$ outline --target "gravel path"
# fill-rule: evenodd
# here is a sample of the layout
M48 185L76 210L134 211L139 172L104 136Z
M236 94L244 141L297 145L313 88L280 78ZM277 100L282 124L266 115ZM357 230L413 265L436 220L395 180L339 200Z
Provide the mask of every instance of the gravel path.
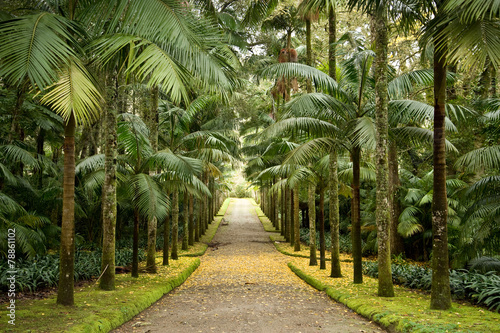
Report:
M201 265L181 287L166 295L153 305L114 332L285 332L384 332L381 328L354 313L343 305L336 303L323 293L311 288L287 268L287 257L275 250L260 222L250 201L246 199L233 199L225 215L226 225L222 223L212 243L220 245L209 249L201 259Z

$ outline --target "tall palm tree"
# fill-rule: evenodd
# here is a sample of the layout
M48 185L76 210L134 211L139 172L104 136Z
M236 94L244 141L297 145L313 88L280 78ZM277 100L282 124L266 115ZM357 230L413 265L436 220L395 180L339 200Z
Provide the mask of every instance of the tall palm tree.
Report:
M63 116L65 128L64 154L63 215L61 234L60 273L57 304L73 305L74 263L74 197L75 175L75 131L77 124L87 122L95 116L100 107L101 97L95 81L83 63L83 51L79 46L79 40L85 40L84 28L75 21L77 1L71 0L63 5L64 16L47 12L41 12L6 21L0 22L0 58L2 62L0 75L13 85L19 85L27 78L34 89L45 91L41 101Z
M476 0L472 1L451 1L447 3L443 1L422 2L425 12L432 13L433 19L424 23L423 43L432 42L434 47L434 153L433 157L434 173L433 218L433 247L431 305L432 309L445 310L451 308L451 295L449 283L449 266L447 218L446 180L445 123L446 93L446 82L447 64L459 61L465 64L479 64L483 67L487 58L494 62L497 67L500 63L500 45L498 37L500 33L500 28L498 24L499 13L498 6L487 1ZM473 49L474 57L468 57ZM453 45L448 44L450 40L454 40Z

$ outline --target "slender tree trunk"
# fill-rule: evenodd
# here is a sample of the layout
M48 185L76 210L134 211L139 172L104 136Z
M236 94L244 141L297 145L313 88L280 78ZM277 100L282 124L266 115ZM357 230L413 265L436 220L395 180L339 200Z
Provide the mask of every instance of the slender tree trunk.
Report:
M275 225L275 229L278 230L280 229L279 220L279 192L277 189L274 194L274 215Z
M286 199L285 208L285 238L286 242L290 242L290 229L291 209L291 191L287 188L285 188L285 201Z
M329 76L336 80L336 44L335 46L336 38L336 12L333 6L329 8L329 16L328 20L329 24Z
M338 169L337 165L338 161L337 150L331 149L329 157L329 190L330 194L329 199L329 217L330 225L331 247L331 253L332 257L331 264L331 272L330 277L337 278L342 276L340 263L339 228L340 223L339 212L338 185Z
M283 236L285 235L285 220L284 218L286 209L285 192L283 185L281 188L281 192L280 211L280 225L281 223L280 230L280 235Z
M60 253L60 269L57 300L57 304L68 306L74 305L74 271L75 249L75 234L74 213L75 201L74 203L75 180L75 139L76 121L73 112L65 125L64 152L63 198L63 206L61 232Z
M331 263L331 272L330 276L335 278L342 277L340 262L339 241L339 219L338 184L338 174L337 167L338 159L336 150L333 148L330 152L329 165L329 190L330 194L329 199L329 217L330 225L331 247L332 262ZM335 7L331 6L328 12L329 38L329 76L336 80L336 22L337 24Z
M183 207L183 229L182 250L188 250L189 227L189 202L188 204L189 196L187 189L184 194Z
M201 205L202 205L201 199L196 199L198 210L197 218L195 222L195 242L200 242L201 230L202 213L202 209Z
M433 199L432 218L433 244L431 302L431 309L436 309L445 310L451 308L451 296L449 280L449 260L448 249L447 218L448 210L446 184L446 164L445 141L445 118L446 96L446 61L447 51L443 45L443 48L436 48L434 54L434 151L433 155L434 169Z
M326 259L325 254L326 250L325 239L325 233L324 212L324 198L325 188L321 186L320 192L319 213L319 218L318 216L319 221L320 231L320 269L326 269Z
M189 232L189 236L188 245L194 245L195 235L195 228L196 228L194 220L194 198L192 194L190 194L189 197L189 226L190 224Z
M316 248L316 215L315 194L316 186L313 184L309 184L308 191L308 197L309 217L309 221L310 243L310 258L309 265L314 266L318 265L317 261Z
M378 296L385 297L394 297L391 267L390 238L390 209L388 187L388 116L387 61L388 36L387 25L387 10L384 5L375 15L371 17L371 21L375 39L375 52L376 54L374 62L375 78L375 93L376 157L376 171L377 182L376 195L376 212L378 255Z
M158 148L158 103L159 97L158 86L154 86L151 91L150 108L147 119L147 122L150 133L150 139L151 145L153 152L156 152ZM147 255L146 270L151 273L157 273L156 260L156 242L157 224L157 220L156 215L148 218L147 232L148 236L148 242ZM150 170L150 174L154 174L155 171Z
M172 240L171 253L171 257L174 261L178 259L178 234L179 212L179 191L178 189L174 189L173 193L172 204Z
M353 196L351 200L351 210L352 228L351 232L352 240L352 250L354 274L353 281L355 284L359 284L363 282L362 267L362 251L361 232L360 209L360 148L354 145L352 154L353 170L353 177L352 190Z
M99 287L104 290L115 290L115 238L117 213L116 190L116 170L117 148L116 116L117 112L118 86L118 81L116 77L114 79L114 90L107 107L105 118L106 137L105 156L105 178L102 191L103 192L102 209L103 237L101 271L103 272L99 282Z
M299 211L299 191L300 187L297 181L294 192L294 251L300 251L300 230Z
M312 39L311 22L311 18L307 17L306 17L305 21L306 25L306 63L308 66L312 66ZM312 85L311 80L307 80L306 83L306 89L308 93L312 92Z
M139 260L138 261L139 233L139 212L137 208L134 208L134 217L133 238L133 248L132 263L132 267L131 276L135 278L139 276L138 270L138 266Z
M45 141L45 137L46 131L42 128L40 128L37 137L36 141L37 145L37 159L41 160L42 156L45 156L44 145ZM43 172L44 168L42 163L40 163L40 166L38 172L37 170L38 176L38 189L42 189L43 187ZM2 188L2 186L0 186L0 191Z
M402 237L398 232L399 218L401 213L401 209L398 198L398 194L400 183L398 169L397 145L395 139L389 142L389 190L390 196L391 218L391 230L390 234L391 238L391 254L397 255L404 252L404 245Z
M169 258L170 228L170 213L167 213L164 223L164 229L163 233L164 237L163 250L163 260L162 264L165 265L169 265Z

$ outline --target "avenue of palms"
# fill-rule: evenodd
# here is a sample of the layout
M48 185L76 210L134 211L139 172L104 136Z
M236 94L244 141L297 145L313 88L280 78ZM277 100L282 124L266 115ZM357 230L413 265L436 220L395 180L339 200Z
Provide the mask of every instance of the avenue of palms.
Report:
M0 129L0 258L8 262L7 230L16 229L16 257L28 261L53 255L58 256L57 304L75 306L76 259L82 253L99 251L101 258L97 266L100 290L116 290L116 272L123 268L136 279L142 274L156 274L198 246L227 197L253 197L274 228L298 255L305 245L309 250L308 265L329 270L330 279L346 279L342 259L346 252L352 257L353 285L363 284L369 261L377 261L378 297L396 297L390 263L429 267L432 275L429 308L437 310L450 310L454 289L450 284L450 273L483 262L483 269L500 272L500 201L498 196L500 159L500 102L498 98L500 55L500 7L496 1L468 0L392 2L307 0L299 1L210 1L144 0L34 1L10 0L0 7L0 99L2 123ZM116 254L130 251L130 264L118 268ZM280 51L298 52L298 62L279 59Z

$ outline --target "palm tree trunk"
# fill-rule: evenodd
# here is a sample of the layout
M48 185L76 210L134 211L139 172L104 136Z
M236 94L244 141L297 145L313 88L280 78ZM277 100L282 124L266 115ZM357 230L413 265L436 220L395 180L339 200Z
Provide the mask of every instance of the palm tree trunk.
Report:
M316 215L315 194L316 186L313 184L309 184L308 191L308 196L309 218L309 223L310 243L309 248L310 246L310 257L309 266L317 266L316 245Z
M171 257L174 261L178 259L178 233L179 211L179 193L178 189L174 189L173 193L172 204L172 240L171 253Z
M159 98L158 85L152 88L150 100L150 109L148 113L147 122L148 127L150 132L150 137L151 147L154 153L158 150L158 104ZM156 273L157 270L156 265L156 242L157 224L157 220L156 216L148 218L147 232L148 236L147 261L146 266L146 270L151 273ZM152 173L150 169L150 174Z
M342 276L340 263L339 238L339 210L338 187L338 169L337 165L338 161L337 151L333 148L330 152L329 161L329 190L330 194L329 199L329 217L330 225L331 247L331 253L332 257L331 264L331 270L330 277L337 278Z
M336 12L333 6L329 8L329 16L328 20L329 26L329 76L336 80L336 44L335 46L336 38Z
M200 199L196 199L197 206L198 208L198 212L197 217L194 223L195 235L195 242L199 242L200 240L201 231L200 228L202 217L201 201Z
M134 208L134 217L133 238L133 248L132 263L132 267L131 276L135 278L139 277L138 270L138 258L139 236L139 212L137 208Z
M64 152L63 198L63 206L61 232L60 253L60 269L57 300L57 304L68 306L74 305L74 282L75 238L74 212L75 204L74 200L75 182L75 139L76 121L73 112L65 125Z
M194 199L193 194L190 194L189 197L189 236L188 245L194 245L195 237L195 229L196 227L194 217Z
M319 212L318 221L319 219L320 233L320 269L326 269L326 259L325 254L326 250L325 241L325 234L324 213L324 194L325 190L324 187L321 187L320 192Z
M103 196L102 204L103 234L102 256L101 271L103 272L99 282L99 287L104 290L115 290L115 239L117 214L116 197L116 173L117 141L116 122L118 91L118 81L115 75L114 80L114 90L107 108L105 118L106 137L105 156L105 178L102 190Z
M390 205L388 189L388 116L387 61L388 36L387 35L387 9L383 6L376 14L370 18L374 34L376 55L374 60L375 80L375 95L376 155L376 177L377 181L376 196L376 212L378 255L378 296L385 297L394 297L394 291L392 279L391 264L390 241Z
M404 245L402 237L398 232L399 218L401 213L401 209L398 198L398 194L400 183L398 170L399 168L398 164L397 147L396 141L392 140L389 144L389 189L390 197L391 219L391 229L390 233L391 239L391 254L398 255L404 252Z
M184 194L183 207L183 233L182 246L182 250L187 250L188 248L189 228L189 210L188 212L189 202L188 204L189 196L187 189Z
M286 207L285 192L283 185L281 188L281 193L280 198L281 196L280 205L280 225L281 223L280 230L280 235L283 236L285 235L285 220L284 218L286 209L284 208Z
M360 157L361 153L359 147L355 145L352 152L353 174L352 191L353 195L351 201L351 220L352 228L351 232L352 240L352 250L354 274L353 281L355 284L359 284L363 282L362 267L362 251L361 232L360 209Z
M451 296L449 280L449 260L448 249L447 218L448 210L446 184L446 164L445 141L446 74L446 60L447 52L443 45L443 48L436 47L434 54L434 149L433 157L434 171L432 218L433 244L431 302L431 309L436 309L445 310L451 308Z
M300 230L299 211L299 190L300 188L298 182L297 183L294 190L294 251L300 251Z
M169 258L170 228L170 213L167 213L165 218L164 225L164 229L163 234L164 238L163 249L163 260L162 264L165 265L169 265Z
M290 207L289 209L290 201L290 195L289 190L288 190L285 185L284 190L285 197L284 210L284 233L285 241L288 242L290 241L289 230L289 225Z

